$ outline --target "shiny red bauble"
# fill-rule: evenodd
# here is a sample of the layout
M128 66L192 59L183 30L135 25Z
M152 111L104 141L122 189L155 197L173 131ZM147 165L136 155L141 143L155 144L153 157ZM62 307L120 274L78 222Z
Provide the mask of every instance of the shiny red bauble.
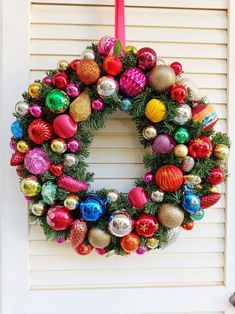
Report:
M54 75L52 79L52 84L56 87L54 88L61 89L65 89L68 84L69 80L68 81L68 77L65 73L61 73L59 72Z
M62 138L69 138L73 137L77 130L77 123L67 114L62 114L60 115L54 119L53 123L54 131L56 135Z
M225 175L224 171L220 168L216 167L217 168L213 168L207 178L207 180L210 184L215 185L221 184L224 181Z
M57 176L61 176L63 173L63 165L61 164L53 164L51 165L50 165L49 169L52 175Z
M199 159L203 158L207 158L211 155L213 148L211 140L205 136L203 136L203 135L199 137L194 139L189 142L188 150L189 154L190 155L194 158L199 158Z
M170 94L172 99L178 102L181 102L186 99L187 95L187 88L184 86L180 84L176 84L172 85L172 86L170 90Z
M174 71L176 76L177 75L178 75L182 73L182 66L180 62L174 62L170 64L170 66Z
M122 64L121 60L117 57L110 55L109 55L105 57L103 61L103 68L106 73L110 75L115 76L120 72L122 68Z
M157 61L157 56L155 52L152 48L146 47L142 47L144 48L139 49L136 55L136 56L138 63L138 67L142 69L143 70L149 70L155 66Z
M186 223L182 225L182 228L188 231L192 230L194 226L194 222L192 221L187 223Z
M143 214L139 216L135 223L136 232L141 236L148 237L152 237L156 232L158 228L158 223L156 217L153 216L149 214Z
M90 244L85 244L84 242L80 244L80 245L75 248L74 248L76 252L80 255L86 255L90 254L93 249L93 246Z
M169 192L173 192L178 190L182 185L184 180L182 171L177 167L173 165L166 165L157 169L155 176L155 180L159 188L164 191Z
M128 253L134 252L139 248L140 242L140 237L136 233L132 232L131 233L127 235L122 238L121 239L120 244L123 250Z
M73 221L73 218L70 213L65 207L58 205L50 207L50 208L47 213L46 219L48 224L53 230L60 231L68 229L71 225Z
M40 145L49 140L53 137L53 128L51 124L41 119L34 119L30 124L28 128L28 133L31 140L35 143L39 145Z
M144 188L140 187L133 187L128 194L128 200L129 202L132 206L137 208L140 209L144 208L144 207L148 202L148 198L147 193Z
M70 68L71 66L72 70L76 71L77 69L78 64L82 61L79 59L75 59L70 63Z

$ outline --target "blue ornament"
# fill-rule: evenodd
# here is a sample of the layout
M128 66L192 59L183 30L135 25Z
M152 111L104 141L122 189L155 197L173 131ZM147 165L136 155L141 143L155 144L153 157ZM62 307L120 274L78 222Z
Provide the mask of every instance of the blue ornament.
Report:
M11 126L11 131L13 135L16 139L22 139L23 135L22 133L22 129L18 120L17 120L13 122Z
M185 210L191 214L195 214L199 209L200 211L200 199L192 190L185 187L185 190L182 201L182 205Z
M106 205L104 201L99 198L96 194L89 194L91 195L87 196L85 200L80 204L80 208L82 216L85 221L97 221L101 215L102 215L105 210Z
M120 109L121 111L128 112L130 109L132 105L132 103L130 99L128 98L123 98L122 102L121 100Z

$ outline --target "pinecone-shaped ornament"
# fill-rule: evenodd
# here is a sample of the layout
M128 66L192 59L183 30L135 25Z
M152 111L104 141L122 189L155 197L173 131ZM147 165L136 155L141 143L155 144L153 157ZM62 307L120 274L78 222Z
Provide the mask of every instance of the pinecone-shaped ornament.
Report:
M221 197L221 193L212 193L205 195L201 197L201 208L204 209L208 208L214 205L219 201Z
M82 220L76 219L78 220L75 220L71 228L70 235L70 242L72 247L75 248L81 244L84 240L86 236L88 229L86 222Z
M12 166L17 166L23 163L24 159L25 154L24 156L24 154L19 152L14 152L16 153L13 153L11 157L10 164Z
M57 184L59 188L63 189L72 193L77 193L81 191L87 191L88 187L88 186L86 183L86 182L76 179L70 176L65 175L61 175L57 180Z

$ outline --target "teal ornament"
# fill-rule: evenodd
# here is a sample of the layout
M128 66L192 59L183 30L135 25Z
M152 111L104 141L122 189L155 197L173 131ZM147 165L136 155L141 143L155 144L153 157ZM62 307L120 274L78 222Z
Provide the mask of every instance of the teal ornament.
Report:
M47 181L47 182L43 184L41 192L42 198L45 203L49 205L53 205L56 197L57 187L53 182L49 181Z
M13 135L16 139L22 139L23 135L22 129L20 124L18 120L17 120L13 122L11 126L11 131Z
M80 208L82 216L85 221L97 221L101 215L102 215L105 210L106 205L104 201L98 196L95 194L89 194L91 195L87 196L85 200L80 204Z
M194 221L198 221L202 219L203 219L204 215L205 214L203 209L198 210L195 214L190 214L190 218Z
M199 196L195 194L192 190L186 187L185 186L185 191L182 200L182 205L185 211L189 212L191 214L195 214L198 210L199 212L200 206L200 200Z
M120 109L121 111L128 112L132 106L132 103L130 99L128 98L123 98L122 102L121 100Z
M174 134L174 137L175 141L181 144L182 144L188 141L189 137L189 133L188 133L187 129L186 129L182 127L179 128L179 130L178 128Z
M46 105L52 112L59 113L63 113L67 108L70 102L68 95L64 92L60 90L56 89L54 90L53 90L47 95L46 100Z

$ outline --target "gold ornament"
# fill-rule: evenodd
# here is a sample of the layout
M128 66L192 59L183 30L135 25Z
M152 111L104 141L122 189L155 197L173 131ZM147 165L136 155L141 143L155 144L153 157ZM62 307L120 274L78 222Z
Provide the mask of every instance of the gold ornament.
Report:
M197 185L201 183L201 178L199 176L193 175L185 175L184 178L185 180L185 184L190 185Z
M226 160L228 158L230 151L228 146L224 144L218 144L214 149L214 153L217 158L221 160Z
M166 112L166 108L165 104L161 101L157 99L151 99L147 104L145 108L145 116L151 121L156 123L162 121L165 117Z
M189 91L188 96L187 98L191 101L200 101L202 99L202 95L199 89L195 83L189 79L187 78L178 78L180 79L176 82L186 87L188 90Z
M17 143L17 150L21 153L27 153L29 150L30 149L29 146L25 141L21 140Z
M88 119L91 113L91 103L89 95L87 90L86 90L83 92L75 99L73 101L70 105L69 112L70 115L76 123L77 122L83 121L87 119Z
M209 190L211 193L218 193L219 191L218 187L216 186L211 186Z
M164 204L160 206L157 212L158 218L161 224L168 228L173 228L177 227L181 225L184 219L184 214L183 210L179 207L173 204L169 203L164 203Z
M143 137L148 140L152 140L156 138L157 136L157 131L155 127L151 125L146 127L145 127L142 132Z
M61 154L65 152L67 148L67 146L66 142L62 139L60 138L56 138L58 139L53 139L51 142L51 143L50 147L52 151L56 153Z
M30 205L30 209L33 215L34 214L36 216L42 216L45 212L46 210L45 205L43 201L37 201L39 202L34 202L33 204L33 201Z
M77 74L79 79L82 83L86 85L90 85L94 83L99 79L100 75L100 69L98 65L94 60L88 59L82 59L80 63L77 66Z
M28 92L31 98L35 99L39 98L41 91L41 83L37 82L33 82L35 83L30 84L28 88Z
M202 185L200 184L196 185L195 186L194 184L193 189L198 190L202 190Z
M149 75L149 85L155 90L159 92L163 92L167 90L175 83L176 79L175 73L171 67L166 65L156 65L151 71Z
M57 64L57 69L60 71L66 71L70 63L66 60L60 60Z
M158 240L160 239L150 238L149 238L146 243L146 245L149 249L153 249L157 248L157 245L158 247L160 241Z
M179 158L183 158L187 156L188 154L188 149L186 145L182 144L177 144L179 145L176 145L173 152L176 157Z
M127 45L129 46L126 46L124 50L126 54L127 53L132 52L136 54L137 52L137 48L131 45Z
M108 246L110 244L111 240L111 235L108 233L96 227L93 227L89 230L88 235L88 240L90 243L90 244L96 248L104 248Z
M75 210L77 207L79 203L79 197L76 195L72 194L68 196L67 196L64 201L64 206L69 210Z
M35 179L30 177L23 179L21 183L21 191L27 196L31 197L36 195L40 192L41 188L41 186L39 182Z
M119 196L119 192L118 191L114 189L110 189L107 193L107 196L108 198L111 203L116 202L116 200L117 200Z

